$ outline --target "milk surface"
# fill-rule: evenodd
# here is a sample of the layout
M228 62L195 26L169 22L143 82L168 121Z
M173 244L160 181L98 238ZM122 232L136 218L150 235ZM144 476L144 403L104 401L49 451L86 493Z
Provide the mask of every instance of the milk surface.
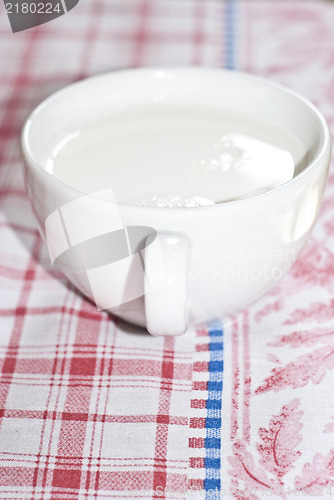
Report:
M164 104L140 107L118 111L64 132L51 147L45 160L45 168L62 181L87 194L112 187L117 202L164 207L193 207L241 199L269 190L290 180L300 168L306 152L301 142L286 130L273 123L227 110L200 106L172 106Z

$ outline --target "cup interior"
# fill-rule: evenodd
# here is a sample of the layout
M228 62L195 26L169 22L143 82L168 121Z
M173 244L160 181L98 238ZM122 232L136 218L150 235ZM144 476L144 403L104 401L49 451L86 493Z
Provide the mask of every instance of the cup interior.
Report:
M27 121L23 131L22 142L24 152L31 164L38 168L43 168L46 153L55 142L63 135L65 131L117 111L137 106L154 105L199 105L216 107L256 116L290 131L302 144L302 151L298 153L302 158L298 174L312 163L323 148L326 134L326 126L319 112L304 98L276 84L245 74L215 69L183 68L185 69L147 69L122 71L91 78L70 86L53 95L38 106Z

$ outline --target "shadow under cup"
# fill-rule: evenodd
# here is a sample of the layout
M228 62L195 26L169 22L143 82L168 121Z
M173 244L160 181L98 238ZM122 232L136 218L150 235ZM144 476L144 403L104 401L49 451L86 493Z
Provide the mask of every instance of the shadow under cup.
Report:
M158 335L182 334L190 324L226 317L244 309L274 286L292 265L312 229L321 201L326 181L331 149L328 128L320 112L304 98L278 85L249 75L217 69L183 68L168 68L119 71L88 79L68 87L50 97L36 108L25 124L22 135L22 149L24 158L26 185L41 234L46 241L53 264L67 275L77 288L94 301L100 309L105 309L128 321L148 328L151 333ZM63 183L43 168L51 147L64 132L116 111L142 105L190 105L195 104L256 116L274 123L296 136L304 147L295 177L283 185L255 196L235 201L194 208L166 208L129 205L115 201L113 186L102 185L98 178L89 193L82 193Z

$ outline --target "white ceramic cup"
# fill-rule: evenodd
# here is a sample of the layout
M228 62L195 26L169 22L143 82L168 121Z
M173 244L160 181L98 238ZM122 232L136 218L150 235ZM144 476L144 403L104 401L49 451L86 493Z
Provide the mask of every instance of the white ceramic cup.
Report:
M97 76L72 85L51 96L38 106L28 119L22 132L22 149L24 158L26 185L41 234L47 242L52 260L84 294L94 300L97 305L132 323L146 327L153 335L178 335L185 332L189 324L227 317L242 310L272 288L291 266L307 239L314 223L325 187L331 148L330 136L324 118L312 104L294 92L274 83L245 74L217 69L181 68L127 70ZM84 123L123 108L151 104L159 105L161 101L165 104L213 106L260 116L276 123L297 136L305 147L306 166L292 180L271 190L246 199L197 208L162 208L119 204L113 199L112 186L102 186L99 193L83 194L63 183L46 171L43 165L51 144L66 128L79 127Z

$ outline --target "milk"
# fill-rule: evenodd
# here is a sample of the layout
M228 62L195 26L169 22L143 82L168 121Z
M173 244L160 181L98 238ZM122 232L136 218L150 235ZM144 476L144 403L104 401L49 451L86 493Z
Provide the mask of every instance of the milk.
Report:
M246 198L274 188L290 180L303 166L305 150L301 142L289 132L275 124L256 117L212 107L167 105L163 104L133 108L115 112L68 130L53 143L45 159L45 168L63 182L85 193L89 193L112 187L117 202L162 207L194 207Z

